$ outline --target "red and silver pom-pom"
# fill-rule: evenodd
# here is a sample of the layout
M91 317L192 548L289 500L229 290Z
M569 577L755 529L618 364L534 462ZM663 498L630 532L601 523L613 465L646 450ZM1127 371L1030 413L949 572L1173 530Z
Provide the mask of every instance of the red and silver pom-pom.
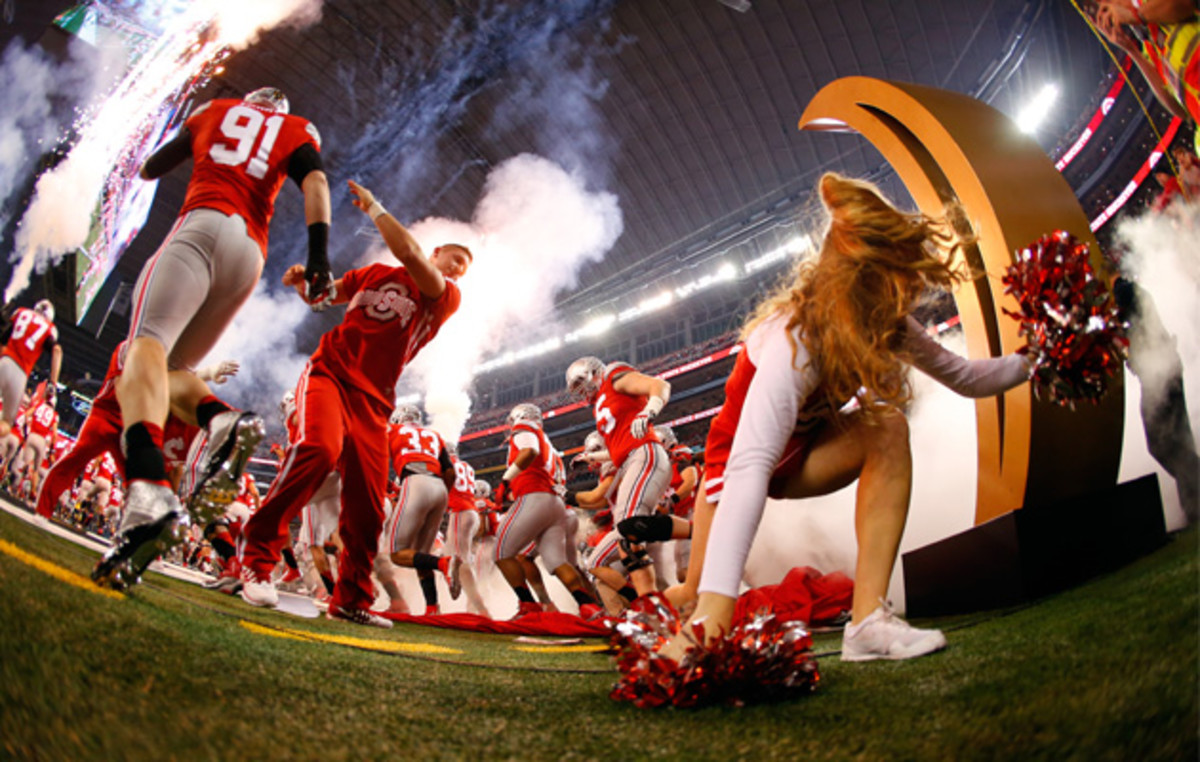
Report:
M784 699L811 693L819 683L819 672L811 651L812 639L803 622L781 622L766 608L745 620L735 623L731 632L705 648L692 646L678 663L658 651L683 628L683 622L669 602L658 592L638 599L615 626L611 641L618 654L616 662L621 676L609 697L644 707L664 706L691 707L721 703L738 706ZM702 626L693 625L696 642L703 641Z
M1128 346L1125 330L1107 285L1095 273L1088 258L1088 247L1064 231L1056 231L1052 235L1044 236L1017 254L1017 262L1009 267L1003 279L1005 291L1017 300L1020 311L1003 311L1020 321L1020 330L1028 343L1022 350L1034 363L1033 385L1036 396L1073 409L1077 401L1098 402L1108 390L1108 377L1120 373Z

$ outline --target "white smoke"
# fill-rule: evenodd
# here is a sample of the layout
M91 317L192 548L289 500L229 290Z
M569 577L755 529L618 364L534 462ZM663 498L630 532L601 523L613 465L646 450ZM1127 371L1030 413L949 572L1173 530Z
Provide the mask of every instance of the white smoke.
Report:
M471 222L434 218L422 220L409 228L427 255L440 245L453 242L469 246L475 259L461 282L462 305L404 373L405 382L421 391L431 426L450 441L457 441L469 414L471 373L485 351L503 347L514 335L552 327L554 294L573 285L582 264L605 255L622 230L621 214L615 195L588 191L580 179L542 157L522 154L495 167ZM260 411L273 410L283 392L293 388L309 354L296 350L294 338L309 310L291 289L271 290L261 283L204 364L231 358L243 364L239 376L217 392L243 407ZM373 262L398 263L386 248L375 247L365 253L357 267Z
M1200 313L1200 261L1195 252L1195 242L1200 231L1200 205L1176 203L1165 212L1122 221L1118 227L1118 237L1129 252L1122 259L1122 269L1150 295L1168 338L1159 345L1148 344L1148 335L1135 329L1130 338L1133 351L1139 350L1135 343L1141 342L1138 370L1142 378L1126 373L1127 389L1125 441L1120 477L1123 482L1152 472L1158 474L1168 529L1183 527L1185 521L1174 481L1149 454L1139 406L1142 394L1160 397L1167 377L1176 370L1175 355L1181 361L1185 394L1188 401L1193 443L1200 424Z
M258 41L263 32L276 28L302 28L321 21L323 0L258 0L248 3L243 0L210 0L206 3L194 3L198 5L208 5L216 21L222 39L235 48L242 49Z
M18 262L4 296L7 302L26 288L33 270L42 270L64 254L84 245L92 222L92 214L106 182L126 145L143 133L163 101L182 89L223 47L242 48L254 41L262 30L280 23L309 23L320 17L320 0L258 0L253 3L236 3L231 0L187 3L149 52L145 53L112 90L99 99L77 124L79 138L63 163L39 177L34 196L18 230L15 258ZM201 31L214 21L216 33L202 43L196 42Z
M10 43L0 60L0 75L6 84L0 91L0 202L7 200L30 173L39 156L54 147L64 127L55 116L54 99L85 101L92 97L105 68L103 63L87 67L71 64L57 64L37 48L28 48L18 39ZM7 214L2 215L0 226L6 221Z
M581 177L544 158L525 153L501 163L489 174L483 194L470 224L438 219L422 220L410 229L427 253L449 241L471 246L475 258L467 274L461 280L462 306L406 372L418 377L413 381L423 391L432 426L450 440L457 441L469 413L468 391L474 368L487 351L544 337L554 324L553 304L556 294L575 285L577 273L585 263L601 258L613 245L624 227L617 198L612 193L589 191ZM369 259L386 259L388 253L375 251Z
M205 365L224 360L235 360L241 365L237 376L213 390L218 396L234 400L243 409L254 410L270 420L285 391L294 389L308 359L308 354L296 351L294 329L310 314L310 309L293 289L268 290L265 280L260 282L252 296L239 311L233 322L204 361Z

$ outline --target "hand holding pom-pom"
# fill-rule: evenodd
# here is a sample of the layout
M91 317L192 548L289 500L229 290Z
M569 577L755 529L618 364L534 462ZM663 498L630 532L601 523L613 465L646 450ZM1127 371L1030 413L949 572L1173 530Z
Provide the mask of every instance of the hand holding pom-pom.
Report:
M1109 290L1091 267L1087 246L1064 231L1057 231L1036 241L1017 254L1017 262L1009 267L1003 279L1005 291L1018 301L1019 311L1004 309L1004 313L1020 321L1020 331L1028 343L1022 350L1032 362L1034 391L1039 398L1045 397L1059 405L1072 407L1082 399L1097 404L1108 389L1108 377L1120 371L1128 346L1124 328Z
M705 647L693 646L677 662L661 650L685 626L671 604L658 592L639 598L614 627L612 642L618 651L617 664L621 677L609 696L615 700L631 702L640 707L670 706L691 707L721 703L737 705L782 699L813 692L821 679L811 652L811 638L802 622L779 622L769 610L761 610L749 619L735 623L732 631ZM703 627L694 624L697 643L704 639Z

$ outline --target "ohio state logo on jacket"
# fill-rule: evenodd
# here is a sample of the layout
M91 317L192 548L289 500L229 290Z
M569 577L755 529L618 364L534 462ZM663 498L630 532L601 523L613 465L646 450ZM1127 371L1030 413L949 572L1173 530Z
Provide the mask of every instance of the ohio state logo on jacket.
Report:
M406 325L418 309L417 303L410 297L408 289L404 285L395 283L386 283L378 289L362 289L352 297L348 309L362 308L367 317L383 322L399 317L402 325Z

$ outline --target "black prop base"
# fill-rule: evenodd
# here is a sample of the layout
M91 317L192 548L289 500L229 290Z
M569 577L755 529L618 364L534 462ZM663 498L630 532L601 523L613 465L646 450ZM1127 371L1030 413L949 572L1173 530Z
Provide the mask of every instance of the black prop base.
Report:
M1046 506L1026 507L903 555L907 616L916 617L965 613L1013 605L1077 585L1094 576L1118 568L1164 545L1167 537L1157 476L1150 475L1110 488Z

